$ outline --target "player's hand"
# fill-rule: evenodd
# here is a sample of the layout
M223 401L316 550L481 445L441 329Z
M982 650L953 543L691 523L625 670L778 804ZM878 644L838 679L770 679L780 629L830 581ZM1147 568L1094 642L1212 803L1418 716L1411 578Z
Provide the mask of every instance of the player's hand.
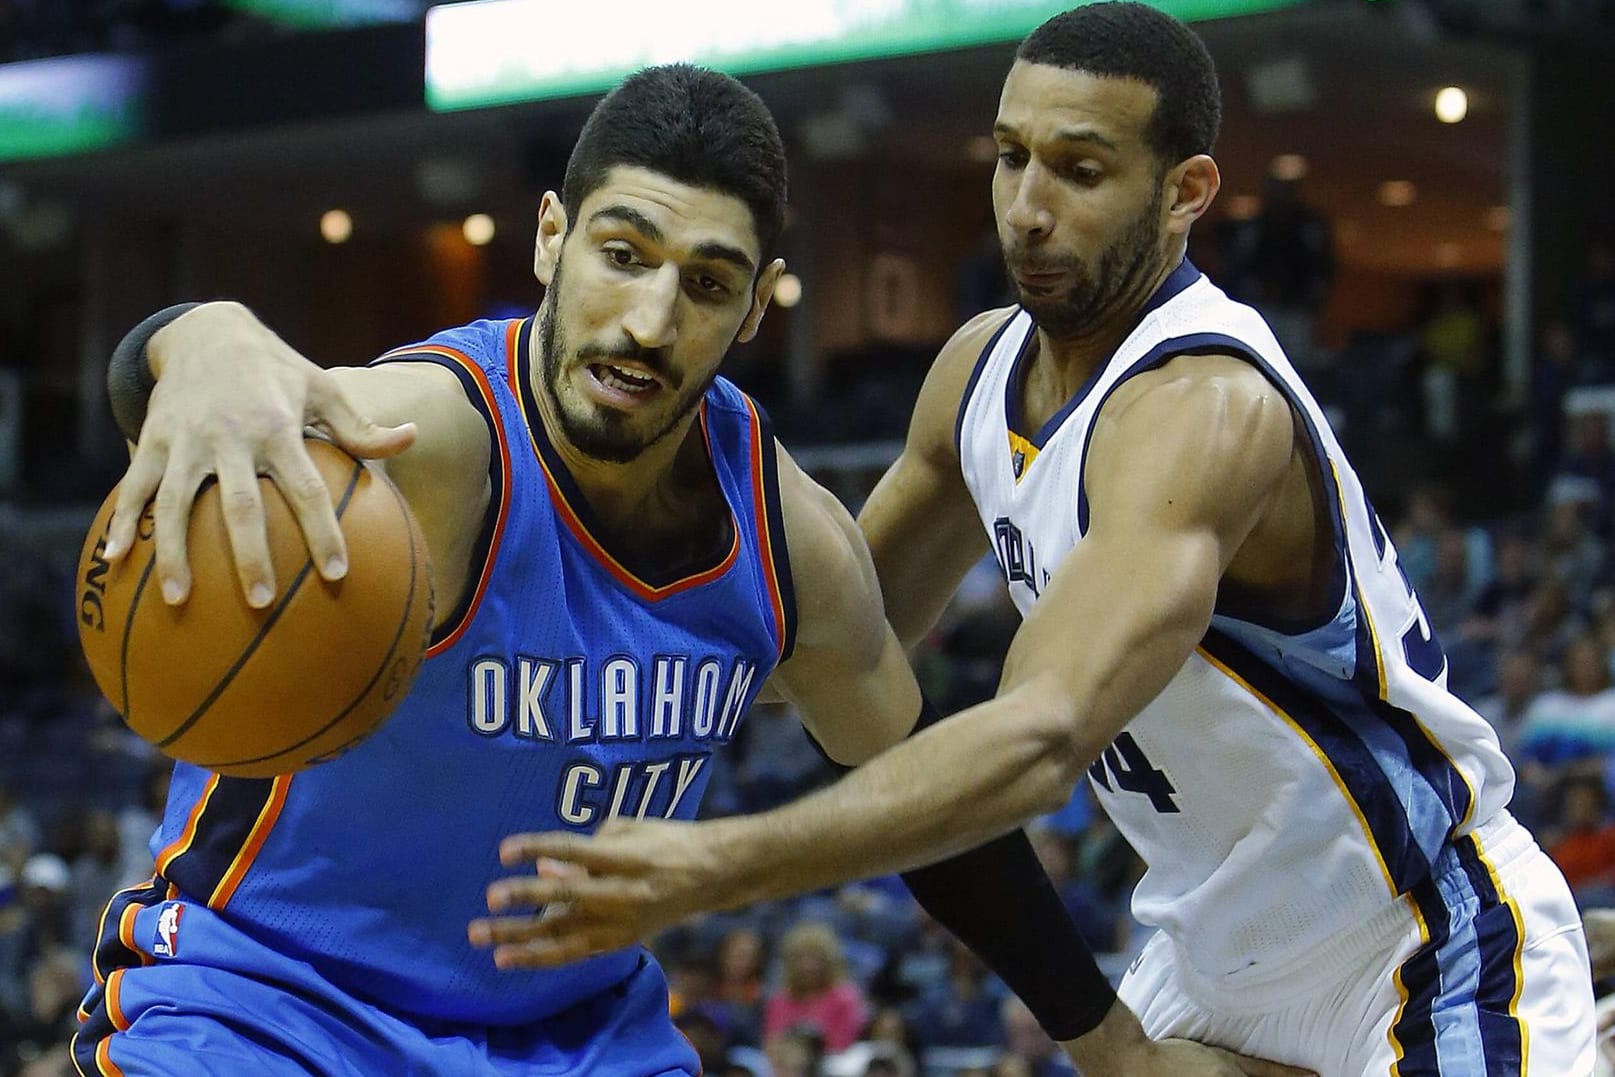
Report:
M644 940L699 911L717 907L727 888L722 864L703 838L706 829L699 824L611 819L592 836L560 831L514 835L501 842L500 857L506 867L536 865L537 873L498 880L487 891L491 917L472 922L467 934L474 946L494 948L494 962L500 968L549 967L620 949Z
M355 411L332 375L293 350L238 303L208 303L183 315L154 335L147 351L157 379L140 438L121 483L104 555L113 562L133 547L138 521L153 495L157 574L164 600L174 606L187 599L191 582L186 551L189 517L197 492L208 476L217 476L227 529L243 593L254 608L269 605L276 591L257 476L265 473L275 481L298 520L317 570L327 579L341 579L347 568L345 544L326 487L303 446L305 426L320 426L334 442L356 457L394 456L414 442L414 424L384 429Z
M1314 1071L1241 1055L1218 1048L1182 1040L1167 1040L1155 1044L1155 1068L1139 1071L1141 1075L1159 1075L1163 1077L1318 1077Z
M1152 1041L1128 1006L1118 998L1099 1025L1081 1037L1059 1044L1080 1072L1091 1077L1318 1077L1313 1071L1240 1055L1212 1046L1181 1039Z

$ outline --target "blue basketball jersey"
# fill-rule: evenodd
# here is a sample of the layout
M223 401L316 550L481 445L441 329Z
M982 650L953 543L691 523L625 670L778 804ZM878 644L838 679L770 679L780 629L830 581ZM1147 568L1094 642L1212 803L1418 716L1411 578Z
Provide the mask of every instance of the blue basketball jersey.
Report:
M505 972L466 940L467 923L486 914L485 888L508 873L498 862L497 843L514 832L594 828L612 815L688 819L695 815L709 776L711 751L730 740L750 702L791 646L795 611L778 498L772 435L755 404L720 378L700 403L699 425L732 519L732 543L717 561L679 578L645 579L617 560L546 434L534 400L529 320L474 323L382 357L378 362L434 362L454 372L489 425L492 497L464 601L440 627L409 696L374 736L332 762L273 780L232 779L180 764L154 848L161 878L266 946L304 961L342 991L413 1018L494 1025L518 1024L551 1015L630 976L640 958L635 948L553 970Z

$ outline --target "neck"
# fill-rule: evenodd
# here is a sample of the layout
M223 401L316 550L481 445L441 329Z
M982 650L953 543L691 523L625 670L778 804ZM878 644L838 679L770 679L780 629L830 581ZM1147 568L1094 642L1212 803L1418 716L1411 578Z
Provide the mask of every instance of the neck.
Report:
M1139 311L1147 304L1186 255L1186 243L1174 242L1169 248L1163 261L1153 273L1143 278L1131 294L1120 295L1110 311L1106 312L1091 328L1073 336L1055 338L1040 327L1037 334L1039 353L1067 380L1079 385L1095 369L1109 360L1117 348L1132 330Z
M692 448L699 450L690 434L701 409L693 409L670 432L629 461L620 463L598 459L582 452L567 439L548 388L543 385L543 362L536 350L537 318L528 333L532 390L547 435L592 511L610 528L635 519L644 507L668 481Z

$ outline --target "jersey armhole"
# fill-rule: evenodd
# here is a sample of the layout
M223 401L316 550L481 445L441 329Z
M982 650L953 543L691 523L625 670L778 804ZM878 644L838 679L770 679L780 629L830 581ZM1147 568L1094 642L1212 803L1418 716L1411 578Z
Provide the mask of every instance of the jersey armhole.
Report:
M786 662L794 651L798 614L796 595L790 562L780 494L778 457L772 423L763 407L748 397L747 402L753 413L760 451L754 464L760 470L754 481L763 501L756 523L762 541L763 567L774 608L779 632L780 664Z
M955 419L953 438L956 455L962 464L964 460L963 434L966 414L973 400L978 383L1001 338L1020 315L1021 309L1017 306L991 336L980 352L961 396Z
M481 529L472 547L470 564L476 567L471 577L476 583L466 588L453 612L432 632L426 657L432 657L453 645L465 631L480 604L493 568L510 506L510 454L497 403L486 374L470 356L460 350L441 345L421 344L389 352L367 364L372 366L420 362L441 366L456 376L468 401L479 412L488 428L490 439L489 468L490 500Z

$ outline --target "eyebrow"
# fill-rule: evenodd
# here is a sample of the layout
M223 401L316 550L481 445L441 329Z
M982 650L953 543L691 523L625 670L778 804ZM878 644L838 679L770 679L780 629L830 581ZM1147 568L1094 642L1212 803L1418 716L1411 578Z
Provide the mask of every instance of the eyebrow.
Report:
M1056 132L1054 136L1055 141L1067 143L1093 143L1113 152L1117 151L1117 145L1090 127L1080 126L1073 128L1067 128ZM1010 125L1001 122L994 125L994 134L1021 139L1022 135Z
M603 220L614 220L628 224L654 243L665 243L665 235L659 226L645 215L632 207L620 204L614 204L602 208L590 216L590 225ZM710 240L698 244L694 249L694 254L704 260L729 262L748 275L755 273L755 264L745 252L733 246Z

